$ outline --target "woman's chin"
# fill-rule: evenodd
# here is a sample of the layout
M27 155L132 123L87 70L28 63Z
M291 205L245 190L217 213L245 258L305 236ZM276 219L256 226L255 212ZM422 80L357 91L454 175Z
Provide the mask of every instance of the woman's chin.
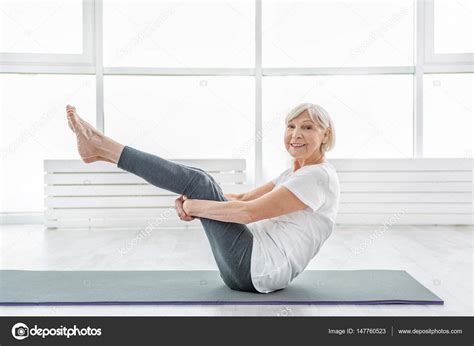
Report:
M289 154L292 158L296 159L300 159L302 156L303 155L299 155L295 153L289 152Z

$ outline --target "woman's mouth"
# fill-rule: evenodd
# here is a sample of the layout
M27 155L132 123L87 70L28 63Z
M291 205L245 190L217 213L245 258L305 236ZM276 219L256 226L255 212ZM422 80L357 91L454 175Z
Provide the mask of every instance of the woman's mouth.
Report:
M305 144L301 144L294 143L290 144L291 146L292 147L298 149L302 148L306 145Z

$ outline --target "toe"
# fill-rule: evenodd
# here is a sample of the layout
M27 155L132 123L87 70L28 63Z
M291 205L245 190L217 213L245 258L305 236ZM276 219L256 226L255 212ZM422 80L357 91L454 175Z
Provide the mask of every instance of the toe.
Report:
M67 106L66 108L67 112L75 112L76 110L76 108L72 106L68 105Z
M73 131L75 131L82 125L79 122L79 121L75 115L73 114L75 113L68 113L68 121L70 125L71 128L72 126Z

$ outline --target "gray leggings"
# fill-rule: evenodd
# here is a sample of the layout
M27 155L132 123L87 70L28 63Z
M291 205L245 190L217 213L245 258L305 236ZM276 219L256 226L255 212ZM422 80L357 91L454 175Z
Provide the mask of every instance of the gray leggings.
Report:
M157 156L129 147L125 146L117 164L117 167L141 177L151 184L174 193L186 196L191 199L199 199L221 201L227 201L221 189L212 176L201 169L172 162ZM225 284L232 289L242 291L257 292L251 280L250 269L253 239L253 235L246 225L203 218L199 218L206 234L221 276Z

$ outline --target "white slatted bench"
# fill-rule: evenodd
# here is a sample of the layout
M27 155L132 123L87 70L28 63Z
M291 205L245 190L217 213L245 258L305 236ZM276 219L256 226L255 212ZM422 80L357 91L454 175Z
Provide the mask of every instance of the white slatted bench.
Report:
M412 224L473 225L473 207L472 203L473 193L473 158L467 158L414 158L412 159L335 159L329 160L335 167L339 177L341 188L341 197L337 223L344 224Z
M86 164L79 160L44 160L45 177L45 225L49 228L121 228L133 229L148 227L152 228L163 227L200 227L200 220L185 222L179 219L174 209L174 202L178 195L151 185L141 178L118 168L112 164L104 162L98 162ZM241 193L251 189L246 183L246 166L245 159L206 159L186 160L172 160L193 167L200 168L211 174L221 187L224 193Z
M413 224L474 225L472 198L473 186L472 175L473 159L432 159L329 159L337 170L341 185L341 199L337 224ZM45 223L48 228L105 227L117 227L132 228L178 226L200 226L198 219L189 223L179 220L173 208L177 195L150 185L140 178L123 171L108 163L100 162L86 165L79 160L45 160ZM175 160L180 163L204 169L214 177L225 193L241 193L253 189L245 183L245 159L224 159L220 160Z

